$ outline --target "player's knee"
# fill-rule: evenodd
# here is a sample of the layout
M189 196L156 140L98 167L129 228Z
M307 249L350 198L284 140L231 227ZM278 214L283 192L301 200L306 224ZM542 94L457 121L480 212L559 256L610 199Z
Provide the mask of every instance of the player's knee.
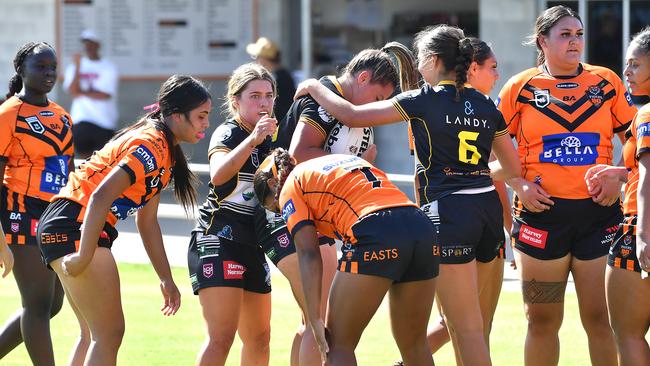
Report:
M240 334L242 338L243 343L259 349L269 348L271 333L270 328L264 328L266 329L261 329L255 332L247 332L247 334Z
M561 326L563 318L563 314L560 312L553 312L537 309L529 309L527 311L528 331L534 333L554 333L558 332Z

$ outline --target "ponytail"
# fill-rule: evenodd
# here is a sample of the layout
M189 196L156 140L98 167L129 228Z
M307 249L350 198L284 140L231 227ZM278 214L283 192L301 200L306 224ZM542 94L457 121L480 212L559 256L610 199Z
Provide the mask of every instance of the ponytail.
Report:
M456 59L456 64L454 68L456 75L455 85L456 87L456 93L455 100L456 102L460 101L460 95L464 89L464 85L467 81L467 73L473 59L473 55L474 51L470 38L462 38L458 43L458 51Z
M8 99L14 96L15 94L20 92L22 88L22 78L17 72L9 81L9 90L4 99Z
M275 200L279 202L280 193L285 183L287 178L294 168L296 164L294 159L290 155L288 151L281 148L279 148L273 151L274 161L276 165L278 172L278 176L277 178L278 182L276 187Z
M256 172L254 177L253 184L255 194L258 200L263 203L270 192L269 191L268 181L273 177L276 181L274 201L278 201L280 193L285 183L287 178L296 166L296 162L284 148L276 148L262 163Z
M418 73L415 58L412 52L404 45L398 42L390 42L380 49L389 55L392 63L396 70L399 78L399 84L400 92L402 92L418 88Z

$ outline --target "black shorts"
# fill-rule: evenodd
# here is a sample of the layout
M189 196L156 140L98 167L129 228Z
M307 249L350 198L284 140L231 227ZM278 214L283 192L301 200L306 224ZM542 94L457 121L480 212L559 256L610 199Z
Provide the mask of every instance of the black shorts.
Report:
M356 240L354 244L344 243L342 247L343 254L338 264L338 271L386 277L396 282L406 282L432 279L438 275L439 259L439 252L436 242L435 229L424 213L415 207L407 206L384 209L367 215L353 225L352 230Z
M257 206L254 216L254 220L258 242L264 251L266 255L276 267L281 260L290 255L296 253L296 249L295 244L287 228L286 223L280 214L269 211L261 206ZM332 239L321 235L319 238L320 245L332 245L336 242Z
M39 220L50 202L8 191L6 188L1 189L0 202L0 220L5 236L7 244L30 245L37 246L37 241L36 233L38 226Z
M82 209L81 205L73 201L65 199L58 199L50 203L41 217L37 232L38 238L38 244L45 264L49 265L53 260L78 251L80 242L81 234L80 230L83 218L80 215ZM99 239L98 246L110 249L118 234L114 227L107 223L105 223Z
M232 287L241 288L247 291L264 294L271 291L270 269L265 259L263 250L258 246L245 245L214 235L209 234L205 235L201 232L192 232L188 250L188 265L190 280L194 294L198 294L200 289L212 287Z
M537 213L533 213L523 209L517 210L514 218L512 236L516 249L534 258L542 260L549 260L561 258L569 254L580 260L592 260L606 255L612 243L619 224L624 219L619 202L609 207L601 206L590 199L564 199L552 197L554 203L549 210ZM513 203L516 208L522 206L516 195Z
M89 155L96 151L101 149L112 137L115 131L101 127L91 122L85 121L75 121L72 128L73 131L75 152L80 155Z
M608 260L608 265L612 267L624 269L641 273L640 265L636 253L636 235L637 215L632 216L625 216L624 220L619 226L609 251Z
M440 264L459 264L468 263L475 259L480 262L485 263L492 261L497 255L500 249L504 247L505 237L503 227L502 207L497 194L495 190L476 194L452 194L423 206L422 209L434 224L437 230L441 253Z

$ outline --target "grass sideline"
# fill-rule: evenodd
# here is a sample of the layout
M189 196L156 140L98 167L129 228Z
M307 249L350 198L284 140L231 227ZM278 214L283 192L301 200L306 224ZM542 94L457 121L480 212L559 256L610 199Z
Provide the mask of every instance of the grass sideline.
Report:
M154 271L149 265L119 264L123 304L126 321L126 332L118 358L118 365L193 365L196 354L203 341L203 324L197 297L192 294L186 268L173 268L174 277L182 293L182 309L173 317L163 317L159 311L162 300ZM519 292L503 292L495 318L492 334L492 357L494 365L522 365L526 325ZM288 365L291 341L300 317L287 282L281 274L275 272L273 276L273 303L271 349L271 365ZM357 349L358 365L391 365L400 356L390 333L387 304L384 302L366 330ZM579 320L576 295L568 290L566 298L566 308L564 322L560 335L561 345L560 365L590 365L586 337ZM65 365L72 345L76 339L78 326L74 315L66 302L61 312L53 319L51 328L57 365ZM0 322L4 322L19 306L20 300L13 276L0 280ZM31 364L25 348L22 344L0 362L3 366L22 366ZM433 357L437 365L455 365L453 351L449 343ZM236 338L230 353L227 365L239 365L240 341Z

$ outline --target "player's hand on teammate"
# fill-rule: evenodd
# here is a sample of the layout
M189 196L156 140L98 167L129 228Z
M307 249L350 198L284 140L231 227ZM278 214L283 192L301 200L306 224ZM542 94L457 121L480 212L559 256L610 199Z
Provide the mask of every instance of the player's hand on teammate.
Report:
M160 283L160 288L163 296L164 302L161 308L161 312L166 316L175 315L180 307L181 303L181 295L178 289L173 280L162 280Z
M92 255L89 259L84 258L77 252L66 255L63 258L61 264L64 274L68 276L74 277L78 275L84 271L92 259Z
M588 169L584 177L589 193L592 197L593 201L603 206L610 206L616 203L619 199L622 185L627 179L627 170L625 167L613 166L602 164L598 164Z
M327 341L326 330L324 323L322 319L318 319L317 321L311 322L312 331L314 335L315 340L319 348L321 355L322 364L325 365L327 364L327 355L329 351L329 346Z
M555 203L550 199L550 195L538 184L528 181L523 178L515 178L508 180L508 185L510 185L517 194L523 205L528 211L535 212L541 212L549 209Z
M274 118L269 116L267 113L261 115L261 117L258 121L250 136L252 140L251 142L254 147L260 144L269 136L273 135L277 127L277 120Z
M0 244L0 268L2 268L2 278L6 277L13 268L14 260L13 254L6 244Z
M308 95L309 93L309 89L314 83L318 83L320 82L316 79L311 78L313 79L307 79L298 84L296 91L294 95L294 100L296 100L303 96Z
M372 164L374 164L375 161L377 156L377 148L375 144L370 144L368 148L360 157Z

